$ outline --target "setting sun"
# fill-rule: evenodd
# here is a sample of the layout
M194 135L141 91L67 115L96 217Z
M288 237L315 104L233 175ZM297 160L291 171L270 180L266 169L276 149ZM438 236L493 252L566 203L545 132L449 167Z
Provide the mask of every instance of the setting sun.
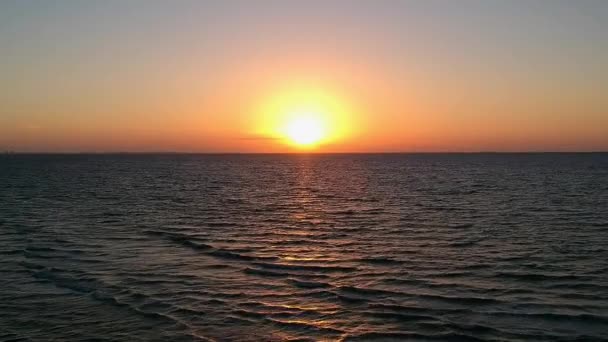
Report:
M274 139L285 146L301 150L323 150L329 145L340 144L352 133L357 121L355 113L351 106L347 106L342 95L338 91L325 86L318 85L312 86L280 87L270 90L268 96L263 97L255 115L257 123L254 135Z
M286 127L286 136L295 144L303 147L315 145L317 143L324 137L326 130L320 118L312 114L304 113L306 114L299 114L294 118L289 121Z

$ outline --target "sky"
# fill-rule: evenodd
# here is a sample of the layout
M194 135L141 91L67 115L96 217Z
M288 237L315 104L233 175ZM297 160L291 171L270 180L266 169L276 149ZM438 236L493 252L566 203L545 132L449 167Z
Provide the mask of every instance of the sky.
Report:
M0 150L33 152L291 152L303 150L283 140L278 123L302 106L311 106L327 118L330 134L310 151L321 152L590 151L608 151L608 1L515 0L511 1L482 0L442 1L357 0L131 1L49 1L7 0L0 1Z

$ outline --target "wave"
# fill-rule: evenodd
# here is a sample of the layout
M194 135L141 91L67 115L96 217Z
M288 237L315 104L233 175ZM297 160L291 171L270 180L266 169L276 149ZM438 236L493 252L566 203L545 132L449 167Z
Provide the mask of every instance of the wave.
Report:
M562 322L573 322L590 323L605 326L608 324L608 316L603 316L591 314L571 314L545 313L530 313L508 312L501 312L498 311L494 312L487 312L486 314L496 317L502 316L506 316L517 317L523 319L539 319Z
M373 264L388 265L394 265L401 264L404 262L388 257L368 257L364 258L356 259L356 261L361 262Z
M367 332L356 335L349 335L344 338L343 341L378 341L397 340L401 341L410 340L419 340L426 341L430 340L443 341L469 341L473 342L482 341L486 341L488 340L473 337L468 335L452 333L438 334L425 334L406 332Z
M23 250L31 252L53 252L57 251L57 249L49 247L42 247L28 246Z
M233 310L232 313L237 315L247 317L245 318L263 319L267 318L270 313L261 313L253 311L239 309L237 310Z
M500 278L502 277L507 278L511 278L519 280L528 281L580 281L585 279L589 279L589 277L582 276L578 275L556 275L537 273L526 273L504 272L497 272L496 277Z
M244 268L244 273L248 274L261 276L268 277L288 277L293 276L293 274L282 272L272 271L259 269L251 268Z
M0 251L0 255L15 255L22 254L24 250L22 249L11 249L7 250L2 250Z
M289 282L298 287L303 288L326 288L331 287L331 285L327 283L323 282L313 281L305 281L292 278L291 279L290 277Z
M295 271L323 272L353 272L358 271L356 267L345 266L331 265L304 265L290 264L268 263L257 262L253 265L260 267L270 269L288 270Z
M401 305L397 304L375 303L369 303L368 308L373 310L385 312L393 312L409 314L422 315L427 315L433 317L438 317L447 313L454 314L464 314L472 312L467 309L460 308L446 307L433 307L413 306Z
M210 256L225 259L248 261L264 261L277 260L279 257L254 256L237 252L236 250L230 250L222 248L218 248L205 243L193 241L192 237L184 234L161 231L146 231L147 234L162 236L173 242L177 242L183 246L188 247L197 251L200 251Z
M448 228L459 229L470 228L474 227L474 224L472 223L463 223L461 224L456 224L448 225Z
M190 333L191 327L187 324L167 314L156 311L145 310L148 309L174 311L172 305L158 301L150 301L148 296L128 290L124 289L120 292L123 296L126 295L132 298L139 298L139 301L144 300L149 300L146 304L140 305L139 307L119 300L116 296L111 294L114 290L108 287L95 278L73 278L63 275L58 275L51 269L44 268L33 273L34 277L48 281L58 287L68 289L81 294L85 294L98 301L118 307L123 308L137 315L151 319L159 320L180 330L191 339L202 341L212 341L205 337Z
M471 305L486 305L499 304L503 303L502 301L494 298L480 297L474 297L464 296L460 297L452 296L437 295L423 294L415 295L421 298L431 300L435 300L468 306Z
M400 321L413 321L426 320L433 321L437 320L437 317L426 315L413 314L396 312L384 311L362 311L361 313L365 315L372 316L380 318L394 319Z
M348 209L346 210L337 210L328 212L328 214L333 215L337 215L352 216L358 213L357 212L356 210L352 210Z
M206 250L214 248L209 245L203 243L192 241L191 237L183 234L167 232L163 231L148 231L150 230L144 232L151 235L162 236L166 238L171 241L178 243L184 246L189 247L196 250Z
M209 255L225 259L232 259L250 261L258 260L259 258L258 257L242 254L235 252L223 249L216 249L206 253Z
M476 244L482 240L470 240L468 241L460 241L448 243L447 245L451 247L467 247L472 246Z
M287 321L269 318L266 318L266 320L284 329L286 328L298 331L302 331L314 333L341 335L344 334L344 331L335 328L324 326L315 325L315 324L302 321L292 320Z
M391 296L400 295L401 293L385 290L365 288L358 287L352 286L341 286L337 289L342 293L348 293L367 296Z
M412 279L392 278L388 278L386 277L382 279L381 280L382 283L390 284L403 285L421 285L426 284L428 283L419 279Z

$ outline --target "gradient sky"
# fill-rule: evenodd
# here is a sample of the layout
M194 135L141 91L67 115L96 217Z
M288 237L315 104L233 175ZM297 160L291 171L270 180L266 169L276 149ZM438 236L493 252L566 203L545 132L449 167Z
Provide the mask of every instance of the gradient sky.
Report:
M316 1L47 1L5 0L0 3L0 149L18 151L78 152L93 151L280 152L293 149L272 138L258 133L262 107L279 93L313 88L343 104L350 127L347 135L317 149L324 152L413 151L575 151L608 150L608 1L494 1L490 0L468 1Z

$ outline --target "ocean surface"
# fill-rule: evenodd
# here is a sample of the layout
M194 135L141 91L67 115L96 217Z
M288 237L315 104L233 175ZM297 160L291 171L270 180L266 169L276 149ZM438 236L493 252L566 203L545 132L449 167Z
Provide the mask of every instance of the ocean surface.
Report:
M608 340L608 154L587 154L188 155L0 155L0 341L431 341L585 341Z

